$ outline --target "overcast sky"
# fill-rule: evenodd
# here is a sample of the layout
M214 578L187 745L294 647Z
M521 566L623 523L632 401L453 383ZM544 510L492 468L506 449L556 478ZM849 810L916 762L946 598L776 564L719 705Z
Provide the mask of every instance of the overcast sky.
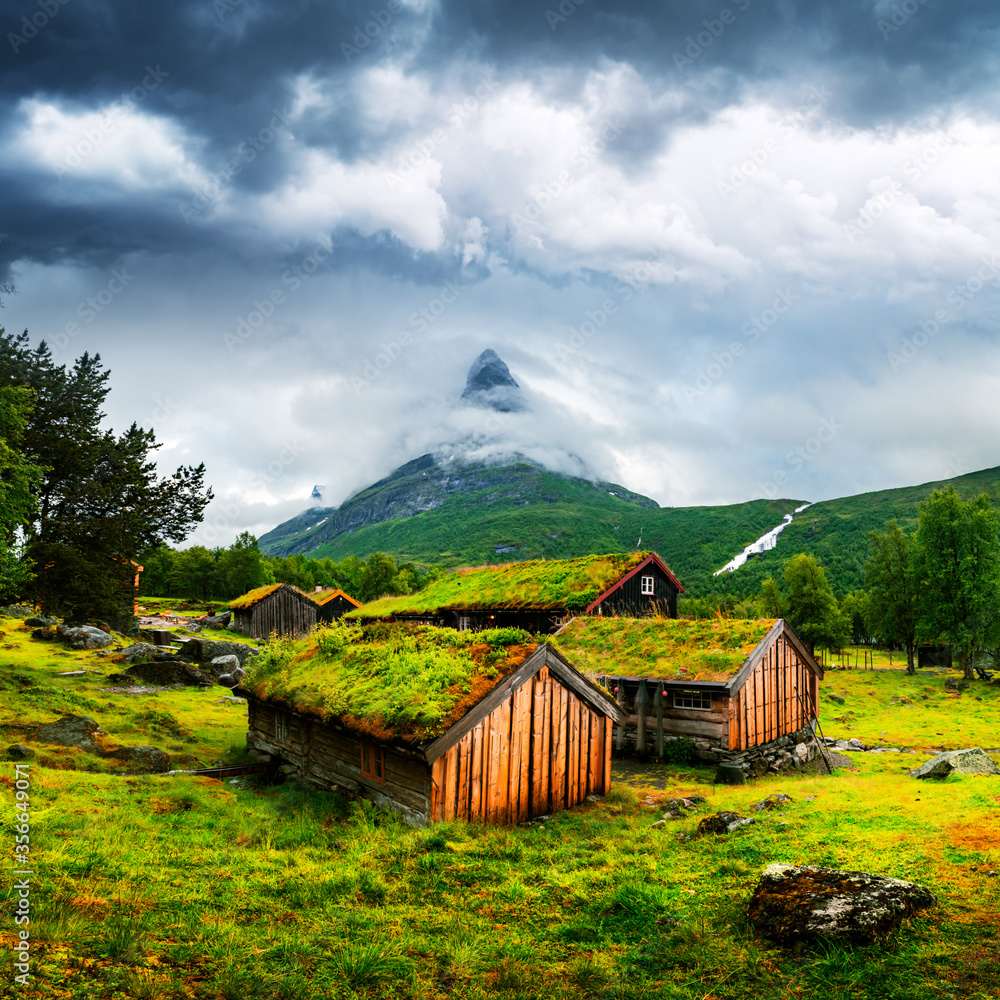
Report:
M118 430L136 420L159 434L161 469L204 461L218 498L197 541L226 545L243 528L259 534L307 506L316 483L332 505L424 451L469 439L482 451L517 448L552 465L617 481L666 505L729 503L767 495L812 500L933 480L1000 464L1000 120L996 0L715 0L479 2L276 0L0 0L0 279L13 283L0 323L51 343L60 361L98 351L113 373L108 422ZM458 404L470 363L487 346L502 355L534 409L496 419Z

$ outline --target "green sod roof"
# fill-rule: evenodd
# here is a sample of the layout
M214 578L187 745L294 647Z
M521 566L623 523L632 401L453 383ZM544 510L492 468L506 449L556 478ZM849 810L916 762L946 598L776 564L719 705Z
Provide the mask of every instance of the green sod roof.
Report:
M648 556L648 551L624 554L594 555L568 560L536 560L462 570L446 575L415 594L382 598L347 613L346 618L359 619L387 617L391 615L428 614L449 610L487 610L495 608L514 610L540 609L545 610L582 610Z
M277 583L275 584L267 585L256 588L237 598L229 602L228 606L230 610L235 610L248 608L255 604L267 596L279 589L283 584Z
M286 586L301 596L310 599L310 595L306 594L301 590L293 585L282 583L276 583L256 588L229 602L229 610L240 610L250 608L269 595Z
M503 627L474 633L403 623L377 623L364 627L336 622L302 641L272 640L250 664L241 686L255 695L325 719L335 718L347 728L386 740L394 738L417 744L446 730L527 658L536 647L527 631Z
M750 654L775 623L777 619L741 620L716 619L702 620L683 620L655 617L637 619L631 618L588 616L572 620L551 641L554 646L583 673L602 676L654 677L661 680L727 682L737 673Z

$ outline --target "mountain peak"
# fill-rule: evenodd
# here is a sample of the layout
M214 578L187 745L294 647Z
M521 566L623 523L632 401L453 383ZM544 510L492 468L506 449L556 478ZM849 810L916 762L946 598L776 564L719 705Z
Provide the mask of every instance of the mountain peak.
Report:
M493 349L485 349L475 360L470 368L462 398L470 403L505 412L525 409L518 384L511 374L507 365Z

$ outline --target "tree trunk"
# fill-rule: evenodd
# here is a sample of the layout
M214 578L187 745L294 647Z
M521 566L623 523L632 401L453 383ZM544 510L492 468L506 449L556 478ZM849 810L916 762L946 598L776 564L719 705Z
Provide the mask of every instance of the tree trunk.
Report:
M915 644L911 641L906 642L907 668L907 674L912 675L916 675L915 648Z
M973 666L974 662L974 652L971 648L963 647L961 651L960 658L965 680L975 680L975 674Z

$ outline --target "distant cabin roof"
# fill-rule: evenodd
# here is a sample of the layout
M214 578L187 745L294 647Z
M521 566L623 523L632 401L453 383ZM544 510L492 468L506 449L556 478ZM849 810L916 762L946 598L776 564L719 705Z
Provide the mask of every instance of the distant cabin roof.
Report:
M361 603L353 598L340 588L332 591L325 591L312 595L312 599L321 607L338 597L342 597L356 608L361 607Z
M580 670L587 674L647 677L670 681L728 682L738 674L749 657L780 619L737 620L729 619L683 620L658 617L634 618L588 616L574 619L550 639L555 647Z
M258 698L283 704L295 710L338 721L347 728L384 740L397 739L416 744L447 730L537 649L529 634L519 629L496 629L473 633L406 623L379 623L365 627L337 624L291 646L292 655L284 662L278 657L252 659L242 686Z
M428 614L449 610L486 610L497 608L516 610L583 610L613 589L618 582L645 563L654 560L676 584L676 580L654 553L639 552L624 554L593 555L569 560L536 560L459 570L442 577L415 594L380 599L348 613L345 617L358 619L385 617L397 614Z
M229 610L243 610L251 608L265 598L285 587L307 600L312 599L301 590L293 585L282 583L276 583L256 588L229 602Z

